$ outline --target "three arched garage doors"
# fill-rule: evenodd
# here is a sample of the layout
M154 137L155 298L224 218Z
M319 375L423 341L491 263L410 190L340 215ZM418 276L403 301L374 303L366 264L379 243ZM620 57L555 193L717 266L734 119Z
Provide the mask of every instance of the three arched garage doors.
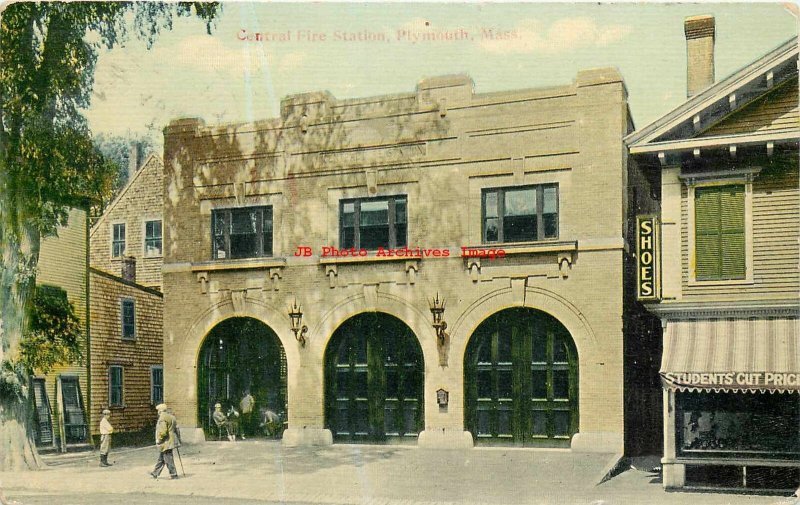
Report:
M578 431L578 358L573 339L561 322L544 312L528 308L509 308L493 314L479 325L470 337L464 357L464 424L477 444L569 446L570 437ZM418 340L410 328L398 318L381 312L368 312L351 317L337 328L327 345L324 357L325 425L339 443L369 443L414 440L424 428L424 359ZM207 430L214 402L242 397L246 389L262 397L272 410L286 410L286 358L279 340L269 327L252 318L234 318L222 322L209 332L201 348L198 371L199 419Z

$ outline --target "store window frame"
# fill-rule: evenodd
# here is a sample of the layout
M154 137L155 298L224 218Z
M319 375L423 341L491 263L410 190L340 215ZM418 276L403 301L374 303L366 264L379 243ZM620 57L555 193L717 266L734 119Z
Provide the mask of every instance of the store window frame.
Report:
M675 453L678 460L697 459L729 460L733 462L742 458L772 460L793 460L800 457L800 435L793 441L796 451L777 451L775 447L759 449L748 448L744 449L731 446L730 440L715 436L720 431L724 432L726 428L725 418L717 419L722 415L735 416L773 416L760 423L742 422L739 426L746 427L743 432L751 436L749 443L759 441L750 427L756 426L762 429L776 425L775 418L777 414L774 408L770 408L770 402L777 402L789 412L793 403L774 399L784 397L794 400L795 416L787 425L793 425L800 417L800 399L797 392L790 391L781 393L749 391L721 392L700 391L675 391ZM696 422L696 439L690 444L686 441L684 429L685 413ZM790 445L785 440L790 430L775 430L772 439L781 439L784 449ZM712 421L704 420L702 415L694 419L693 412L715 413ZM732 409L738 404L751 404L757 407L760 403L762 408L739 410ZM730 422L728 424L735 427L738 423ZM686 444L697 446L686 448Z
M213 209L211 213L211 259L220 261L255 258L272 257L274 250L274 213L272 204L255 206L228 207ZM233 229L235 216L250 214L253 224L254 231L250 233L234 233ZM233 252L231 248L236 247L231 239L237 235L245 236L252 235L251 252L247 253ZM224 255L220 256L221 251Z
M408 246L408 226L409 218L408 195L404 194L399 194L368 198L351 198L339 200L339 243L341 248L349 249L350 248L371 250L400 248ZM387 221L385 225L388 238L385 244L365 244L361 237L365 227L371 226L362 222L362 207L364 203L375 203L387 201ZM345 221L345 210L347 205L353 205L353 220L352 225L347 225ZM404 214L400 221L401 211L404 207ZM352 231L352 239L348 233L350 227ZM385 226L381 224L373 227Z
M558 240L560 231L560 198L559 183L554 182L540 184L481 188L481 240L483 244L500 244L538 242L549 240ZM535 213L521 216L506 215L505 198L507 193L520 192L529 190L535 190ZM507 239L505 230L508 220L513 217L528 217L534 220L533 237L528 237ZM545 191L555 189L555 211L545 213ZM490 239L486 222L493 219L497 220L496 238ZM555 215L554 230L548 234L546 232L546 215ZM496 194L494 215L489 215L491 209L487 209L487 200L491 194Z

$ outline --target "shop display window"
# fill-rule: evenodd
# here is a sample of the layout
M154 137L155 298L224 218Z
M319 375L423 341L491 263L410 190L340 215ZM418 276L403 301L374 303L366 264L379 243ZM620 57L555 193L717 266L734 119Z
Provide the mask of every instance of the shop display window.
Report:
M795 459L800 455L800 395L793 393L752 393L748 392L728 393L678 392L676 396L677 406L677 440L679 456L688 457Z

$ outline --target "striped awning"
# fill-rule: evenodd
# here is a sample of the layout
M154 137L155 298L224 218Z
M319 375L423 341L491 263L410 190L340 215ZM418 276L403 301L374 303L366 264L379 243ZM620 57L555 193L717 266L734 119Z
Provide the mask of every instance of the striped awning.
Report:
M682 391L748 391L775 392L800 391L800 320L793 318L775 318L771 319L692 320L669 321L665 333L661 368L660 372L665 386Z

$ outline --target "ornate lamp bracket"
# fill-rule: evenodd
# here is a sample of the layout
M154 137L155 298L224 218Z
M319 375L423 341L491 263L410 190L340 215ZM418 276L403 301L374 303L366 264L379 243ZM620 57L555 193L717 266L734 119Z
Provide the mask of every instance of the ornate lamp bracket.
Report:
M440 366L447 366L447 353L449 346L449 336L446 330L447 324L443 317L445 309L445 299L440 299L437 291L436 297L430 300L429 304L433 319L432 325L436 333L437 339L437 346L439 353L439 362Z
M301 309L296 300L296 298L293 303L289 308L289 315L291 322L291 330L294 334L297 341L300 343L301 347L305 347L306 341L306 334L308 331L308 327L304 324L302 324L302 320L303 314Z

